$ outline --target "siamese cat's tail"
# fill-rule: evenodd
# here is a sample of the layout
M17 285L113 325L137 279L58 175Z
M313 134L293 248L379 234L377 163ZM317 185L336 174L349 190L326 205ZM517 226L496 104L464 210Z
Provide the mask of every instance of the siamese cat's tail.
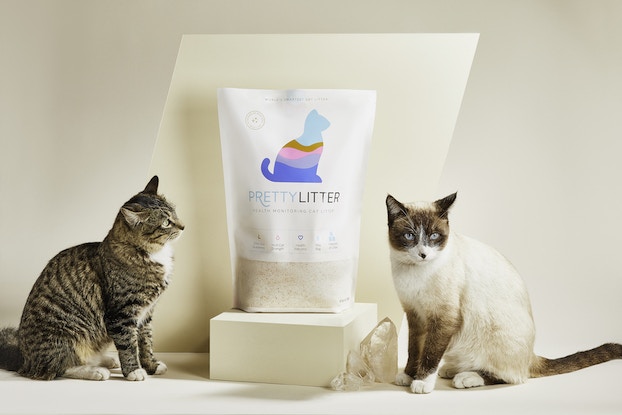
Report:
M562 358L552 359L537 356L530 368L530 377L542 377L567 373L575 371L612 360L617 359L622 359L622 344L612 343L607 343L593 349L585 351L581 351Z
M18 346L18 342L17 329L13 328L0 329L0 369L15 371L19 370L23 362L23 358Z

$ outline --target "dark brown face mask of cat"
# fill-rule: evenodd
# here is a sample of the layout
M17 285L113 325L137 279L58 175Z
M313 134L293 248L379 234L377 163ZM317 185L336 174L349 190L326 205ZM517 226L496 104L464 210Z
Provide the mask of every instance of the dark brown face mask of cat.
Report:
M403 204L390 195L386 198L389 232L389 241L393 249L402 253L404 263L419 264L428 263L435 259L446 246L449 236L448 212L456 198L455 193L430 204L413 204L409 206Z

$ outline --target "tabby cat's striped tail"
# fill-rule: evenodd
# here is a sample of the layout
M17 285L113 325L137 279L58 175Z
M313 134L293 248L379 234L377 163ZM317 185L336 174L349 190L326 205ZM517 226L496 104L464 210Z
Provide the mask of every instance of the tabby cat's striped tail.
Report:
M5 328L0 330L0 369L15 371L19 370L23 362L23 358L18 346L17 328Z
M612 343L607 343L593 349L585 351L581 351L562 358L550 359L538 356L530 368L530 377L542 377L560 374L568 373L612 360L617 359L622 359L622 344Z

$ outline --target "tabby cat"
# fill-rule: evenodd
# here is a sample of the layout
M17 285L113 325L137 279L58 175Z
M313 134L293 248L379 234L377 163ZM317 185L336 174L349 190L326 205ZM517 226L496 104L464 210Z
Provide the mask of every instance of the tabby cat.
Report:
M104 381L110 377L110 368L120 367L126 379L135 381L144 380L148 374L163 374L167 369L166 365L153 357L151 321L154 307L159 297L168 286L173 264L171 242L179 237L184 227L176 214L174 206L157 193L158 177L154 176L143 190L122 206L110 231L102 242L86 243L62 251L49 261L36 281L26 301L19 327L0 330L0 367L34 379L50 380L60 376ZM112 342L116 346L119 360L105 354Z
M566 373L611 360L622 358L622 344L608 343L591 350L576 353L563 358L551 359L536 356L533 351L535 331L529 298L524 283L512 265L494 249L468 237L449 231L448 213L456 198L456 193L431 203L424 202L404 204L389 195L386 200L392 272L395 288L406 314L409 331L408 358L404 372L397 375L396 384L410 387L414 393L429 393L434 389L437 376L453 379L453 387L467 388L497 383L522 383L528 378ZM439 370L440 359L444 359L444 366Z

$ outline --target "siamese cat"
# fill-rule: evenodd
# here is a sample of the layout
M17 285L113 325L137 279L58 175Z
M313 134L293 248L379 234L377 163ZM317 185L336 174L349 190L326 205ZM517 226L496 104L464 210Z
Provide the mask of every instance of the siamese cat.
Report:
M410 386L413 393L429 393L434 389L437 377L452 379L455 388L468 388L500 383L519 384L531 377L540 377L571 372L614 359L622 359L622 345L613 343L604 344L591 350L580 352L558 359L548 359L534 354L535 329L527 290L515 268L496 250L471 238L450 231L448 213L456 198L456 193L434 202L401 203L390 195L386 199L391 262L394 285L406 315L409 331L407 364L403 373L398 374L396 381L397 385ZM439 370L441 358L445 363Z

